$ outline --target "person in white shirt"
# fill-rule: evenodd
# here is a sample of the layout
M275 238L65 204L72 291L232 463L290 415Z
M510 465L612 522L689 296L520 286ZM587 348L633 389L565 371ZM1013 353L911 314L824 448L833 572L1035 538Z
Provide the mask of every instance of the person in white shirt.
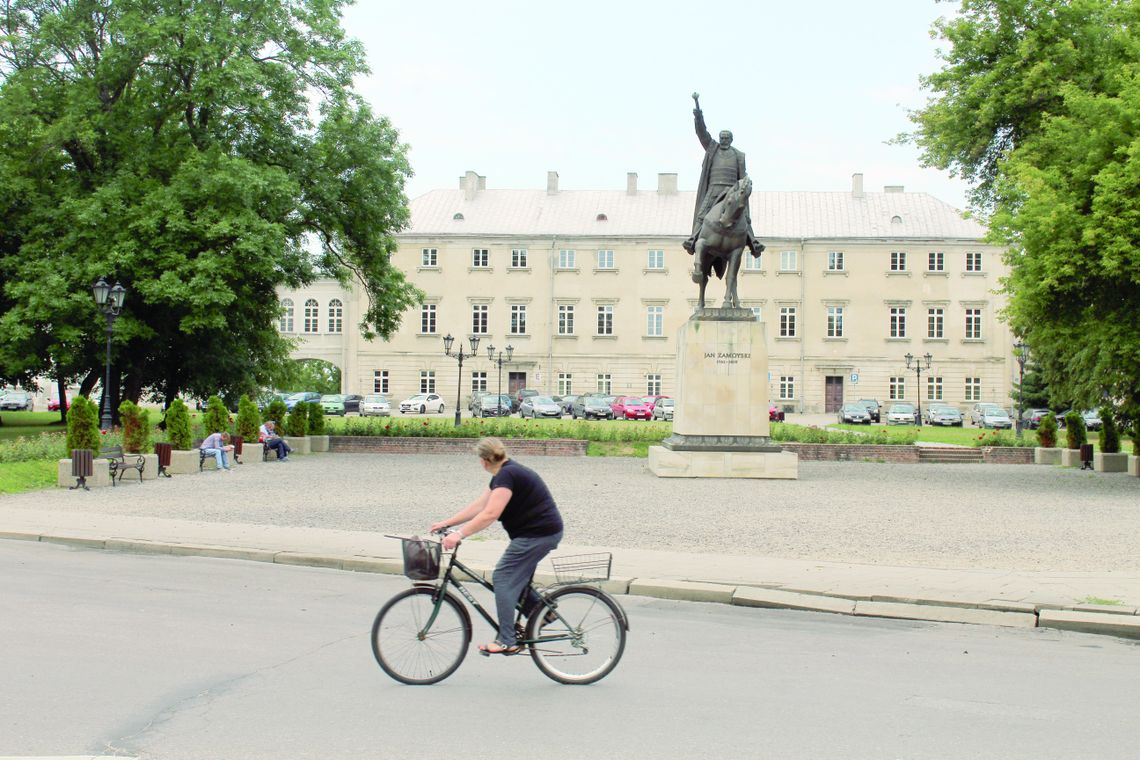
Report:
M227 456L234 448L230 443L230 437L229 433L223 432L220 433L216 432L204 439L199 449L205 454L214 456L219 470L225 471L229 471L230 467Z

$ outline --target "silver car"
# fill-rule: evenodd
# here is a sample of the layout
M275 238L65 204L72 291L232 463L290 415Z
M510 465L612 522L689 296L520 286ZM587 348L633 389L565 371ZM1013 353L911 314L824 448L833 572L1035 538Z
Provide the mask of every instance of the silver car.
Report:
M360 412L361 416L390 416L391 409L389 400L383 394L370 394L363 397L360 403Z
M982 418L986 409L1002 409L998 404L987 402L979 402L974 405L970 413L970 423L976 426L982 426Z
M933 404L924 409L924 417L927 424L938 426L963 426L963 419L959 410L955 407L944 404Z
M839 424L871 424L871 417L867 408L861 404L855 403L850 403L842 405L837 414Z
M652 419L656 420L658 419L672 421L674 416L674 399L670 398L659 398L653 409Z
M442 413L445 405L442 397L437 394L431 393L427 394L418 394L408 398L400 402L400 410L401 414L408 413L419 413L423 414L429 412Z
M888 409L886 417L886 425L905 424L916 424L916 411L914 406L908 403L897 403L891 405Z
M529 396L523 398L519 409L520 417L529 417L536 418L540 417L551 418L561 418L563 413L561 405L556 402L550 396Z
M32 411L34 404L33 398L28 392L15 390L7 392L0 401L0 410L25 411Z
M981 426L984 428L992 428L997 429L1002 428L1007 429L1012 427L1012 421L1006 410L996 407L984 409L981 419Z

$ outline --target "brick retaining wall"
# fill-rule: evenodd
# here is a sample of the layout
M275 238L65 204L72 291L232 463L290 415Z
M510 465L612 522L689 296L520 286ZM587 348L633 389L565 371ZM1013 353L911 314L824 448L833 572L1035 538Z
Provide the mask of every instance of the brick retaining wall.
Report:
M821 461L881 461L897 463L919 463L918 447L911 445L832 444L819 444L788 442L778 442L785 451L797 453L802 460Z
M386 437L354 436L330 436L330 453L389 453L412 454L473 454L477 438ZM509 439L504 441L509 453L543 456L585 456L587 443L583 440L565 439Z
M1034 464L1034 449L1030 447L982 447L983 462L997 464Z

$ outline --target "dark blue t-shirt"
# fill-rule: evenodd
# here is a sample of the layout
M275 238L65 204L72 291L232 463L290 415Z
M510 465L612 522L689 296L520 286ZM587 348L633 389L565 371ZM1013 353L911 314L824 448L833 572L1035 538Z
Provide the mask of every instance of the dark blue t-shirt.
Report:
M499 519L510 538L525 537L539 537L553 535L563 530L563 522L551 493L537 473L509 458L490 482L490 490L500 487L511 489L512 495Z

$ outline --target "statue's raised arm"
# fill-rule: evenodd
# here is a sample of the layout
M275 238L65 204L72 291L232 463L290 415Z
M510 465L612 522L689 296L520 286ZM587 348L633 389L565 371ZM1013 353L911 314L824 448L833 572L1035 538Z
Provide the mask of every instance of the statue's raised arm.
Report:
M699 103L699 93L693 91L692 95L695 105L693 112L695 125L695 130L703 148L707 150L713 141L710 133L708 132Z

